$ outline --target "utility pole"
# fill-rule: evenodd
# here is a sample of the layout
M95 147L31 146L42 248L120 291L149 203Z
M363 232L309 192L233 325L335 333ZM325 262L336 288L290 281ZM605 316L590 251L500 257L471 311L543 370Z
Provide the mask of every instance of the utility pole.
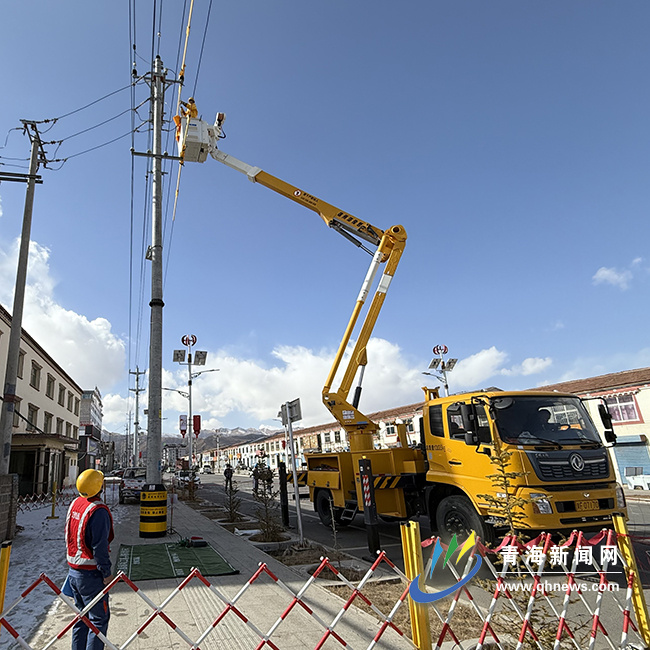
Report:
M153 121L152 174L152 242L150 250L152 267L151 278L149 376L148 407L147 463L146 477L149 484L161 484L160 462L162 455L161 415L162 399L162 349L163 303L162 204L163 197L162 176L162 131L166 74L160 57L156 56L151 81L152 123Z
M1 450L0 455L0 475L9 474L9 469L15 404L17 403L16 388L22 326L27 270L35 185L38 180L37 173L39 166L39 153L43 164L47 162L36 123L23 120L23 125L31 140L31 152L26 194L14 298L6 367L2 408L0 415Z
M147 373L143 372L140 372L138 366L136 366L136 371L129 371L129 374L135 375L136 379L136 388L128 390L135 392L135 410L134 431L132 449L132 462L131 466L138 466L139 462L139 394L145 390L139 387L139 376Z

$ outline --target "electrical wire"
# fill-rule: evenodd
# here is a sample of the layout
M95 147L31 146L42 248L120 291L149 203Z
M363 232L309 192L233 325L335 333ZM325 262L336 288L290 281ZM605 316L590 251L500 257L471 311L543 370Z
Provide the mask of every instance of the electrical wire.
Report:
M134 81L128 85L112 92L86 105L62 115L55 118L52 118L39 121L34 121L35 124L46 124L51 122L54 123L84 110L110 97L131 87L137 81Z
M194 84L193 95L195 95L198 82L203 55L207 33L209 24L212 6L212 0L210 0L208 9L204 31L201 48L200 50L199 59L197 67L197 71Z
M131 130L119 136L99 145L90 148L80 152L73 154L61 159L54 159L50 161L47 161L47 164L58 163L62 163L59 167L54 169L50 168L54 171L59 171L70 159L75 158L111 144L121 139L131 135L132 131ZM135 129L137 132L141 125Z

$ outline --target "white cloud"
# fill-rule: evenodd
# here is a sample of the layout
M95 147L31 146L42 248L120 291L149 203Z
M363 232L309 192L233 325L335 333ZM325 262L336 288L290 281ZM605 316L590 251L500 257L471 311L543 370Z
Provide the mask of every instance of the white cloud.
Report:
M111 332L111 323L105 318L89 319L82 315L66 309L54 300L54 291L56 284L50 272L48 249L32 241L30 247L23 319L23 327L83 389L111 387L124 376L125 343ZM17 239L9 251L0 250L0 301L11 311L13 307L13 298L19 243Z
M453 385L450 390L457 393L457 389L463 390L481 386L490 378L500 374L502 369L503 364L508 360L508 354L493 346L464 359L460 360L453 371ZM452 379L450 374L449 378L450 384Z
M628 270L619 270L614 268L600 267L591 279L595 285L604 284L609 284L624 290L628 289L633 276L632 272Z
M277 363L270 368L255 360L235 358L218 351L208 353L214 367L220 367L220 372L207 373L193 380L193 412L202 414L203 428L215 428L222 425L225 418L235 412L266 426L281 426L275 420L281 404L300 397L303 415L302 426L309 426L329 421L331 417L322 403L321 394L334 357L334 351L328 350L315 351L299 346L284 346L272 350ZM382 339L372 339L368 346L369 365L364 378L361 406L366 413L416 401L423 399L419 368L409 368L398 346ZM163 410L186 412L188 401L176 393L166 391L163 396ZM179 370L174 377L170 377L166 386L186 390L187 378L185 371ZM343 374L339 373L330 390L336 391ZM350 392L350 400L354 391L355 383Z
M518 366L513 367L511 370L513 370L512 374L527 376L534 374L537 374L545 370L552 365L552 359L548 357L546 358L531 358L526 359Z

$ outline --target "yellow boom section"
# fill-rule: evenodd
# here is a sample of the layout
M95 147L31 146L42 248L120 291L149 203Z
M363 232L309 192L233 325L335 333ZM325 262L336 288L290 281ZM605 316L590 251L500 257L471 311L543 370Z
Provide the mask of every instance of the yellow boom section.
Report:
M348 402L349 392L359 367L365 365L367 345L406 243L407 235L402 225L396 225L384 231L258 168L249 165L217 149L210 154L222 163L247 175L250 180L266 187L319 214L326 224L359 246L365 248L356 238L361 239L377 247L373 257L322 392L323 403L347 432L351 451L362 451L374 449L372 435L378 426ZM362 325L357 340L338 390L331 393L331 387L354 331L378 270L381 264L385 266Z

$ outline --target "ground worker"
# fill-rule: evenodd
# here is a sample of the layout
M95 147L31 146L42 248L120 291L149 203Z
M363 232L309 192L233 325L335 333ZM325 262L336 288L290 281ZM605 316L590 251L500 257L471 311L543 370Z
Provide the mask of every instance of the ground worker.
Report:
M77 479L76 486L80 495L70 505L66 519L65 532L67 556L69 567L68 581L76 607L81 611L112 581L109 544L114 537L113 522L109 508L100 499L105 477L99 470L89 469L81 473ZM72 633L72 650L103 650L104 644L84 621L80 620L74 625ZM110 616L107 594L85 615L102 634L106 634Z

